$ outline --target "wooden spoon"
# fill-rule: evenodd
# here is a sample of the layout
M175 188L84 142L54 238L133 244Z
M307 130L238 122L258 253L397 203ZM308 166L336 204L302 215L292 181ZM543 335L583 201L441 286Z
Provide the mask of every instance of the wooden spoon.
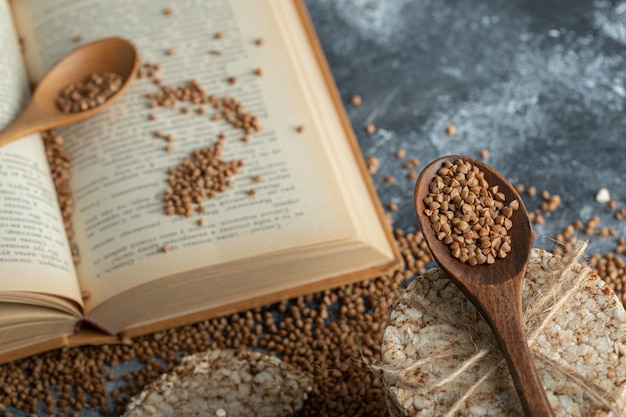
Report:
M90 43L76 49L55 64L38 84L27 107L17 119L0 133L0 146L32 133L54 128L79 121L94 115L106 108L122 95L134 77L139 63L139 56L136 49L132 43L122 38L112 37ZM104 103L94 108L79 113L62 113L57 107L55 102L61 90L68 85L81 83L93 73L116 73L123 78L122 87Z
M452 155L435 160L422 171L415 186L414 203L419 226L436 262L474 305L486 320L495 334L508 364L519 397L526 416L554 416L532 360L525 336L522 308L522 283L532 248L532 234L529 218L520 196L512 185L500 174L488 165L464 156ZM469 162L484 172L484 177L491 187L497 185L506 198L506 205L515 200L519 201L519 208L511 218L513 226L509 232L512 249L506 258L497 258L494 263L471 266L453 257L448 246L438 239L429 218L423 211L427 208L424 199L430 192L429 185L444 161L455 163L459 159Z

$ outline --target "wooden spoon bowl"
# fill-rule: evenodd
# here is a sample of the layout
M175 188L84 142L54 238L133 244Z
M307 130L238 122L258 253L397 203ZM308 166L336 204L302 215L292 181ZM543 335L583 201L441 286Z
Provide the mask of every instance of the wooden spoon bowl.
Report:
M112 37L96 41L77 48L54 65L37 85L30 102L21 115L9 126L0 133L0 146L32 133L54 128L76 122L92 116L108 107L125 92L136 73L139 63L139 56L135 47L130 41L116 37ZM57 107L55 102L60 93L67 85L81 83L93 73L116 73L122 77L123 83L119 90L100 105L91 109L75 113L62 113Z
M492 168L481 162L464 156L450 155L438 159L425 167L418 178L414 193L414 201L417 218L420 228L436 262L451 276L461 276L463 282L473 286L495 284L512 279L521 272L524 272L529 259L532 247L532 230L526 209L518 192L504 177ZM514 226L509 232L512 243L512 250L506 258L498 259L491 265L484 264L471 267L455 258L451 254L449 248L438 240L435 232L431 226L430 219L423 214L426 207L424 199L429 193L429 185L444 162L448 161L454 163L459 159L469 162L480 169L484 174L485 180L492 186L498 185L500 192L504 193L507 202L517 199L521 207L513 213L511 220Z
M417 180L414 193L414 205L419 226L435 260L464 294L475 306L489 324L499 342L506 359L526 416L554 416L533 363L525 337L522 307L522 283L532 248L532 230L526 209L518 192L504 177L491 167L479 161L461 155L451 155L437 159L424 168ZM511 239L511 250L505 258L497 258L493 264L483 264L472 266L453 257L448 246L438 239L429 218L425 213L426 205L423 200L430 194L429 185L445 161L453 163L460 159L470 163L481 170L490 187L497 185L500 192L504 193L507 204L516 199L519 203L519 209L514 212L511 218L513 226L508 232Z

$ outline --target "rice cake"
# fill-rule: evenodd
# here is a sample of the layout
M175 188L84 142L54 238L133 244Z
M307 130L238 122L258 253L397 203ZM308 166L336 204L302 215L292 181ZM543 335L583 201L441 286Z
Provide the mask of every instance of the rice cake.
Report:
M434 268L414 280L401 295L391 311L382 342L382 365L389 410L392 416L522 416L523 412L505 361L490 328L474 307L440 269ZM527 270L523 286L524 309L530 348L549 400L556 416L626 416L626 312L612 290L589 268L576 263L576 255L567 261L558 259L548 252L534 248Z
M253 416L282 417L293 416L302 408L303 404L312 388L310 379L297 369L277 358L256 352L225 350L213 350L185 357L179 366L150 385L138 396L132 399L124 416L129 417L160 417L225 416L240 417Z

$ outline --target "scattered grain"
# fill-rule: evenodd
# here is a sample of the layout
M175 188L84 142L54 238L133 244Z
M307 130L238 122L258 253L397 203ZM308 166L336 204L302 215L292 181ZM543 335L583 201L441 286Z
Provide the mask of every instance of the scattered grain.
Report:
M613 236L616 234L615 229L611 228L602 228L598 231L598 235L601 236Z
M225 38L225 36L224 32L220 31L216 33L215 36L216 39L221 40Z
M71 189L69 184L71 159L69 155L65 150L63 138L54 131L43 131L42 136L52 179L55 187L57 199L60 206L65 230L69 243L74 264L77 265L80 261L79 249L75 239L72 217L74 210L74 202Z
M419 167L420 163L419 159L414 157L411 160L404 163L403 166L404 169L409 170Z
M74 37L73 40L75 43L79 43L82 42L82 37L79 35L78 35Z
M374 124L370 123L365 126L365 132L370 135L375 133L376 131L376 127Z
M601 221L600 217L598 216L594 216L589 220L585 226L584 231L585 235L589 236L594 234L596 230L596 228L600 225Z
M406 151L404 149L400 149L396 151L396 157L400 159L405 158L406 154Z
M545 220L542 214L538 213L534 213L534 217L531 220L532 223L539 225L545 224Z
M548 203L546 211L554 212L560 205L561 203L561 198L560 196L555 194L556 195L551 195L547 203Z
M255 40L255 44L258 46L263 46L264 44L264 39L262 38L258 38Z
M351 104L354 106L360 106L362 103L362 99L360 95L353 95L351 99Z
M490 154L489 150L487 149L483 149L480 151L480 155L483 160L485 160L489 158Z
M390 203L388 207L390 211L395 212L398 210L398 207L396 203Z
M228 80L229 84L236 84L237 80L237 78L233 76L230 76L229 78L228 76Z
M386 184L391 184L395 182L395 178L393 176L389 175L388 175L383 178L383 182Z
M296 129L297 133L303 133L304 131L304 126L302 125L298 125Z
M263 69L259 67L255 70L255 74L260 77L261 77L265 74L264 73Z
M215 121L225 120L234 127L242 130L249 134L262 131L263 129L258 116L246 111L241 103L233 97L227 95L220 99L213 95L207 95L203 88L194 80L190 80L185 85L174 87L167 85L163 85L158 93L149 99L155 100L158 106L169 108L173 108L179 103L183 103L200 104L211 103L216 110L211 119ZM198 113L203 113L203 110Z
M457 129L455 125L448 125L445 131L448 136L452 136L456 135L457 131Z
M176 53L175 49L168 49L166 52L167 56L174 56Z
M169 250L169 246L167 244L163 244L165 245L162 245L161 250L163 253L167 253Z
M173 14L173 10L171 8L167 8L163 10L163 14L168 17L172 16Z
M372 175L376 173L377 172L380 165L380 163L377 157L373 156L370 156L366 158L366 163L368 170Z

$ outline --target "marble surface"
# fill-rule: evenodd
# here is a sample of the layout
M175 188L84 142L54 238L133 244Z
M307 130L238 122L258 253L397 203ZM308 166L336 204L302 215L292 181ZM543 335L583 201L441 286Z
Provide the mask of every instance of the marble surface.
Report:
M593 216L601 216L601 226L616 229L616 237L578 236L591 242L587 251L605 253L615 248L617 236L626 236L626 222L613 219L614 210L596 202L596 193L606 187L619 208L626 206L626 120L624 116L626 100L626 2L586 1L471 0L443 2L432 0L309 0L307 5L365 157L375 155L382 163L374 179L383 204L397 203L399 210L392 213L393 225L411 231L417 227L411 199L415 180L409 180L402 166L407 159L417 156L424 165L440 156L448 154L462 154L479 159L481 149L488 149L491 155L485 161L500 171L514 184L520 183L561 196L563 202L554 213L544 213L545 225L536 225L537 237L535 247L552 248L552 238L576 218L586 222ZM523 197L530 212L539 206L541 198ZM362 96L362 104L357 107L350 105L350 98L355 94ZM362 128L369 123L374 123L378 131L370 136ZM456 125L457 135L449 136L445 131L448 125ZM401 161L395 154L403 148L408 156ZM388 174L396 179L392 185L382 180Z

